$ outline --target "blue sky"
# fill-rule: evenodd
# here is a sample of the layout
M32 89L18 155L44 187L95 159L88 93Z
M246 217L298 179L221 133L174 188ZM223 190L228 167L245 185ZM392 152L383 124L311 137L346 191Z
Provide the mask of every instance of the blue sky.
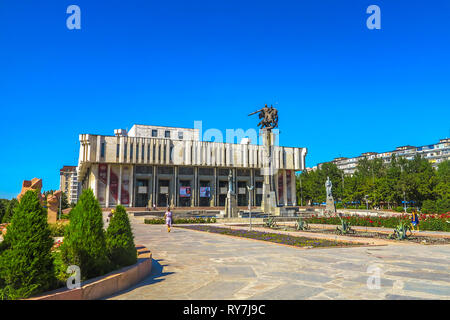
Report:
M78 160L78 133L113 134L114 128L130 128L134 123L192 127L195 120L203 120L203 129L218 128L224 132L228 128L255 128L257 120L246 115L266 103L278 105L280 120L280 145L308 147L307 167L340 156L355 156L367 151L387 151L404 144L419 145L431 144L450 135L450 0L407 1L311 0L282 1L196 1L80 1L24 1L0 0L0 98L1 118L0 197L12 198L20 191L22 180L41 176L45 190L59 188L59 169L64 165L75 165ZM67 6L75 4L81 8L81 30L68 30L66 26ZM366 7L376 3L381 9L381 30L368 30Z

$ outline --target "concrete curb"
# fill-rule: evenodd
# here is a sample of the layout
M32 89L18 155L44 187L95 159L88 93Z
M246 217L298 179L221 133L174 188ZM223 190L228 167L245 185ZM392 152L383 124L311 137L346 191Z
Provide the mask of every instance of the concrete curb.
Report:
M117 271L89 280L79 288L70 290L66 288L58 289L54 291L46 293L40 296L27 299L28 300L94 300L103 298L109 296L126 289L140 282L150 274L152 266L152 253L144 245L135 245L138 253L138 262L131 266L125 267Z

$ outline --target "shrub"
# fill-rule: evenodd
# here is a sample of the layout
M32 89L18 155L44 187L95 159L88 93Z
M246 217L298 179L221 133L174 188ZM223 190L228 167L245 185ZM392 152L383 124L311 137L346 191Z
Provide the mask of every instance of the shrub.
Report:
M413 208L409 207L406 209L407 214L408 213L412 213Z
M112 217L106 233L106 244L108 251L108 255L115 268L119 268L137 263L137 253L131 228L128 216L124 207L120 205L118 205L115 212Z
M173 219L172 224L184 224L205 223L216 223L217 219L214 217L209 217L205 219L203 218L181 218ZM147 218L149 219L144 219L144 223L147 224L165 224L166 222L164 218Z
M81 273L81 279L87 279L102 275L110 271L109 260L107 256L105 233L103 229L103 221L101 208L91 189L86 189L83 192L75 208L71 211L69 224L66 228L64 241L61 247L61 253L63 262L67 265L76 265L80 267Z
M52 237L60 237L64 236L65 231L66 227L67 226L61 223L56 223L54 224L50 224L49 227L51 234Z
M42 292L54 288L56 281L54 274L53 260L51 256L51 248L53 243L47 221L47 211L41 206L37 193L33 191L27 191L15 209L10 226L4 240L7 247L2 253L0 257L0 275L2 286L0 292L2 299L14 299L25 298Z
M450 212L450 198L444 198L436 201L437 213L445 213Z
M404 207L400 206L397 206L394 210L394 211L399 212L403 212L404 211Z

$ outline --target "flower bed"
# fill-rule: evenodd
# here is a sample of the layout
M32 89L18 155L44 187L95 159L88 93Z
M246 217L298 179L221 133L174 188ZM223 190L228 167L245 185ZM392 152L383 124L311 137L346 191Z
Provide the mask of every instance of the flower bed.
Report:
M179 228L183 228L200 231L246 238L271 242L300 247L312 248L319 247L332 247L353 246L362 245L362 244L339 241L334 241L322 239L315 239L303 237L292 236L285 234L265 232L241 230L212 226L201 225L197 226L179 226Z
M213 218L181 218L173 219L172 224L186 224L207 223L216 223L216 218L212 217ZM166 222L164 218L148 218L150 219L145 219L144 222L146 224L165 224Z
M351 216L342 216L342 218L353 226L381 227L390 228L395 228L401 221L407 222L411 222L411 215L407 214L395 217L373 217ZM443 231L450 232L450 213L444 214L420 214L419 224L420 230L437 231ZM313 215L314 216L304 219L310 224L325 224L340 225L341 223L339 216L321 217Z

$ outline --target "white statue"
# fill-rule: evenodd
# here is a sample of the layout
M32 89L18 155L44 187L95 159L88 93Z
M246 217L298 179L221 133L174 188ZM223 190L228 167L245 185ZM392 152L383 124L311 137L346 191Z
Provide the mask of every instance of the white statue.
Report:
M327 199L331 199L332 197L332 183L328 176L327 179L327 180L325 184L326 189L326 193Z

